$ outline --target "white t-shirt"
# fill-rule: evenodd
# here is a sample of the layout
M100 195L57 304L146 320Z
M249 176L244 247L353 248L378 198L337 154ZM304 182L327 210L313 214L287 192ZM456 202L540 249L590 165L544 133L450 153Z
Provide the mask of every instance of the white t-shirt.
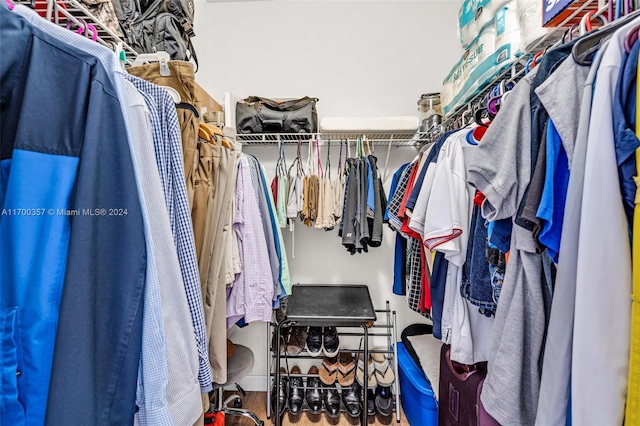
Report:
M426 212L433 183L437 163L433 162L425 165L427 168L415 205L413 209L411 217L408 223L409 228L423 237L424 235L424 228ZM426 159L432 149L434 149L434 145L432 145L424 152L424 158Z
M469 144L466 139L469 128L451 135L443 145L439 154L425 216L424 237L425 246L431 250L441 251L449 262L442 317L442 341L451 345L451 360L466 364L471 364L488 359L491 331L493 320L480 314L477 307L471 304L461 295L462 268L466 259L474 192L472 188L467 182L467 166L474 151L474 146Z
M622 204L614 139L613 116L613 101L624 51L625 36L640 23L640 19L636 18L615 32L602 55L602 61L597 72L593 97L585 166L578 249L571 385L572 423L578 425L622 424L624 417L629 361L631 321L632 265L627 221Z

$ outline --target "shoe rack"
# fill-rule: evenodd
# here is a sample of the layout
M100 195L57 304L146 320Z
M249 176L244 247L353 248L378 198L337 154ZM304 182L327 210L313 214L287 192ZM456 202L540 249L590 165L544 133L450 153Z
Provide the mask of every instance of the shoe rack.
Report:
M393 409L397 423L400 423L400 391L398 375L396 312L391 310L388 300L384 309L371 309L375 312L373 321L359 322L354 317L350 323L338 314L334 323L325 311L322 315L314 315L313 309L305 312L305 318L296 315L292 317L289 313L294 305L300 306L294 302L295 287L287 310L287 317L280 323L273 321L267 324L267 377L269 377L266 400L267 418L273 420L276 426L281 424L282 418L272 411L271 401L272 395L272 386L276 385L275 395L277 396L281 377L280 368L284 362L287 367L287 378L302 377L302 378L319 377L319 374L291 374L288 367L294 364L295 360L306 359L311 359L321 363L323 356L311 356L305 347L300 354L279 353L279 345L281 332L283 328L294 326L316 326L321 327L336 326L340 340L339 352L350 352L354 354L354 361L357 365L358 354L362 353L365 361L371 353L380 353L385 354L394 373L395 378L391 387L393 391ZM386 338L386 349L369 349L369 336ZM367 424L368 420L367 405L367 388L365 383L363 387L364 391L363 406L360 417L361 424ZM336 382L337 389L342 390L352 388L358 381L354 378L354 385L344 387ZM305 398L300 413L310 412ZM341 415L349 415L346 410L341 400ZM306 384L300 388L306 395L306 390L310 388ZM364 380L366 382L367 364L364 365L365 375ZM326 413L326 408L322 402L322 414ZM362 338L362 344L358 347L358 337ZM272 348L272 342L276 342L277 348ZM323 383L320 392L322 396ZM356 364L356 375L358 367Z

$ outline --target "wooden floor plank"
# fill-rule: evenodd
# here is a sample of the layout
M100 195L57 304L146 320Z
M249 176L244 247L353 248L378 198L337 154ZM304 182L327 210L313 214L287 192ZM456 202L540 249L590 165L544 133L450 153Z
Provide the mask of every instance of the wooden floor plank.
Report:
M352 426L359 425L359 420L352 418L345 413L336 419L332 419L325 414L317 415L313 415L309 413L304 413L294 416L289 413L285 413L282 424L284 426L294 425L301 426ZM242 398L243 407L252 411L268 426L273 423L274 418L267 420L266 415L266 392L247 392L246 396ZM377 414L369 417L368 425L394 425L407 426L410 425L401 410L401 423L396 423L395 413L390 417L383 417ZM225 421L225 426L248 426L254 424L251 420L235 416L226 416ZM230 393L225 393L226 398Z

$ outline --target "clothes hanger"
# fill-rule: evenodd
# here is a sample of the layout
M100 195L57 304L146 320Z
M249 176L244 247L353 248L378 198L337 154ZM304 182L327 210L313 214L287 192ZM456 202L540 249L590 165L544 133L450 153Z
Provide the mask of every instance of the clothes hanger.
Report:
M15 5L13 4L11 0L5 0L5 2L7 5L9 9L9 10L13 10Z
M327 144L327 154L325 163L326 169L326 171L325 169L328 178L330 179L331 177L331 168L330 157L331 141L332 140L328 139Z
M132 66L139 66L143 65L147 63L155 62L159 62L160 66L160 76L170 76L171 74L168 64L170 57L168 53L163 51L160 51L155 53L147 53L139 54L133 62Z
M592 59L593 55L599 48L603 40L607 38L617 31L621 27L627 24L634 19L640 16L640 10L636 10L604 27L584 36L574 44L572 51L572 55L577 64L588 66L592 64Z
M317 164L318 168L317 171L317 175L321 178L325 177L324 176L324 170L322 165L321 158L320 141L318 137L316 136L315 144L316 148Z
M624 42L624 47L627 54L629 54L632 48L632 47L638 39L640 28L640 24L639 24L635 26L630 30L629 30L625 37Z
M284 151L284 142L280 136L279 135L278 140L279 156L276 167L276 175L282 175L287 174L287 170L288 170L286 163L286 159Z

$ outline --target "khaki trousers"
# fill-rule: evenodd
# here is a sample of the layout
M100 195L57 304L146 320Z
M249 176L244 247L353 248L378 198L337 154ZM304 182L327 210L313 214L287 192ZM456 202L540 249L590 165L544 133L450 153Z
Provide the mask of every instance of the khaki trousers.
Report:
M201 102L197 98L195 88L195 76L193 67L190 62L180 61L170 61L168 65L170 72L170 76L161 76L160 71L160 64L157 63L134 67L130 67L127 71L131 74L160 86L167 86L176 90L180 96L182 102L193 105L199 113L201 108ZM184 171L190 208L193 204L194 191L192 175L198 163L197 150L197 141L199 125L199 121L195 114L190 110L179 108L177 111L181 129L184 166Z
M237 171L238 152L224 147L219 143L215 145L210 145L212 152L212 162L211 183L205 225L202 255L199 259L206 326L209 343L209 356L211 363L213 379L216 383L222 384L226 382L227 378L226 325L226 292L227 256L231 256L231 251L228 246L230 239L228 233L233 232L231 219L232 211L231 207L234 194Z

